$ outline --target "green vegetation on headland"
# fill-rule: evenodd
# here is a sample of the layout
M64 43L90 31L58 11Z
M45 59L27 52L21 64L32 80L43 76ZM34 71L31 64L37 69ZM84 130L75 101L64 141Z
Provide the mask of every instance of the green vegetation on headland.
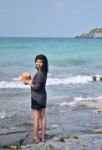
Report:
M80 36L76 36L76 38L98 38L98 39L102 38L102 28L95 28L90 31L91 32L81 34Z

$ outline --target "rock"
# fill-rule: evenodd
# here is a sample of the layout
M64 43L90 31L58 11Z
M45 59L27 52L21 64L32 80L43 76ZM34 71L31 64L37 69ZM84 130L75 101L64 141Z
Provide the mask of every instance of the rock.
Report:
M75 139L81 139L77 136L72 137Z
M16 149L20 148L20 147L24 141L27 137L28 135L28 133L20 133L16 134L18 133L14 134L16 133L12 134L4 135L0 136L0 148L5 148Z
M25 149L29 147L31 147L31 145L21 145L20 149Z
M92 29L90 32L81 34L80 36L76 36L76 38L102 38L102 28L94 28L96 29Z
M95 129L94 131L93 129L91 133L96 134L102 134L102 129Z
M77 136L70 136L61 134L59 135L53 135L52 132L50 134L52 135L47 135L47 138L45 143L40 142L37 144L33 144L31 140L33 132L25 132L27 133L19 132L17 134L17 132L6 134L4 136L4 134L0 136L0 146L1 144L0 150L10 150L8 149L17 150L15 149L23 150L21 149L28 150L86 150L84 149L91 150L101 150L102 136L102 129L98 129L94 130L88 134ZM99 134L96 133L98 132Z
M54 137L53 140L54 141L62 142L66 142L70 137L71 136L56 136L58 137Z
M16 127L18 127L22 128L23 127L24 128L33 129L33 123L23 123L21 124L17 124Z
M89 100L91 101L87 100L83 101L82 100L81 105L83 105L89 108L93 111L97 113L102 113L102 102L99 98L99 101L98 99L96 100Z
M95 81L97 80L97 77L96 76L92 76L92 80Z
M101 77L99 79L102 83L102 77Z
M4 148L8 148L14 150L18 149L19 147L15 145L5 145Z
M50 144L48 145L46 145L46 150L60 150L62 149L58 149L53 146Z

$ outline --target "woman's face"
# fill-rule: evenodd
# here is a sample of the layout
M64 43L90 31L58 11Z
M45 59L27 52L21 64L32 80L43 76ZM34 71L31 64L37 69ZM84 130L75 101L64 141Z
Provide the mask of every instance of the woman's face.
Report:
M37 59L35 63L36 65L37 70L38 69L42 69L43 67L43 61L41 59Z

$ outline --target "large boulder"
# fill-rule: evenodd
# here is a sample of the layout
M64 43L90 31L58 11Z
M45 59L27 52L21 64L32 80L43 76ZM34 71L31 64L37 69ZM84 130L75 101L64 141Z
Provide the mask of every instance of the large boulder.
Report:
M77 36L77 38L102 38L102 28L94 28L96 29L92 29L90 32L81 34L80 36Z

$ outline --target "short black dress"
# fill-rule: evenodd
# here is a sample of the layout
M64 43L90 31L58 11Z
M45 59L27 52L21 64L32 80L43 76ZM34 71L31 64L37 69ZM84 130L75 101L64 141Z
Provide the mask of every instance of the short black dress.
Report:
M34 109L41 109L46 108L46 106L47 96L45 87L46 83L46 75L43 73L45 72L39 71L34 75L32 82L31 93L31 108Z

